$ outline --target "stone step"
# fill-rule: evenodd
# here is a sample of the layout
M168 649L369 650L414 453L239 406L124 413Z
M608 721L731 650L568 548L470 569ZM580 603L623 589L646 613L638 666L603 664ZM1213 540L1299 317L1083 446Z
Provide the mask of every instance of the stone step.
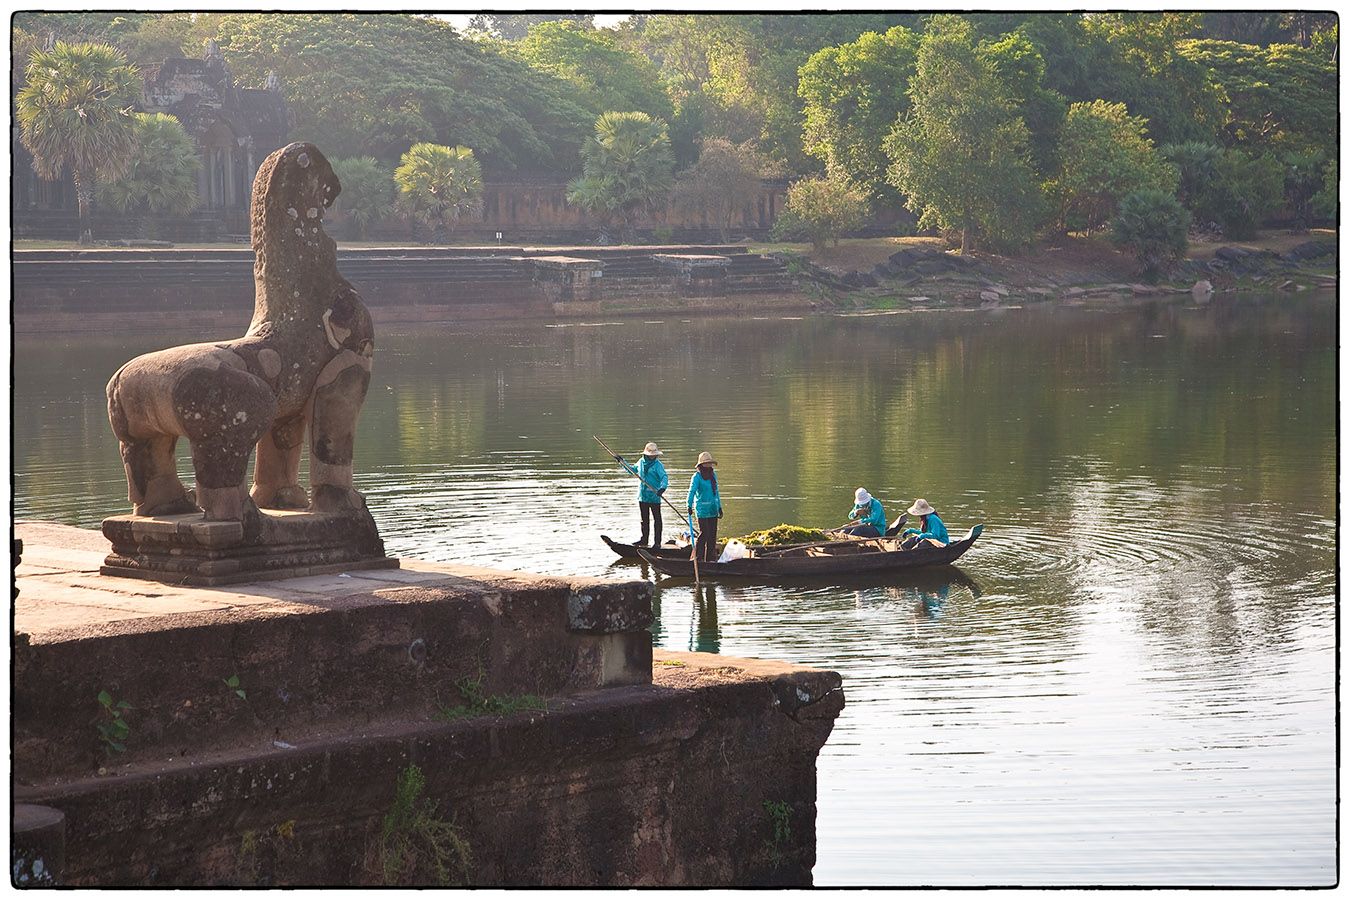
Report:
M16 800L57 810L66 817L65 885L383 884L377 840L401 779L416 765L424 781L417 800L448 824L469 852L451 859L456 881L477 885L808 884L815 853L815 760L844 701L837 673L709 654L662 652L652 684L579 692L550 700L545 709L444 721L344 722L330 731L283 743L267 739L198 757L106 766L105 773L15 786ZM783 810L786 830L777 836L764 811L770 802Z
M28 782L93 770L115 758L117 765L170 757L179 759L240 743L296 739L339 722L360 723L399 717L425 719L466 701L461 685L472 684L484 695L550 695L650 680L651 585L645 583L553 578L405 561L402 569L375 569L212 588L196 588L98 574L109 547L78 529L20 524L16 531L26 544L17 574L13 704L15 777ZM97 727L111 725L116 710L130 728L118 751Z

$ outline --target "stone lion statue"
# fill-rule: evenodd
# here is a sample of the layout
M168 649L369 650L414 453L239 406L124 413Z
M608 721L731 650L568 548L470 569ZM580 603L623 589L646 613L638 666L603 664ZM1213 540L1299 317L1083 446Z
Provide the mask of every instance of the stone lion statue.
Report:
M257 507L322 511L364 510L364 500L352 487L353 442L357 420L369 383L374 337L371 318L358 293L336 270L336 246L321 224L323 213L338 196L341 186L325 156L312 144L297 141L269 155L257 171L251 200L251 241L255 256L255 311L246 335L234 341L185 345L142 355L125 364L107 384L109 418L120 445L135 514L148 516L203 511L207 520L240 521L257 516ZM178 437L188 438L196 477L195 505L177 474L174 451ZM310 441L310 494L299 483L299 462L306 430ZM246 487L248 457L256 444L257 453L252 492Z

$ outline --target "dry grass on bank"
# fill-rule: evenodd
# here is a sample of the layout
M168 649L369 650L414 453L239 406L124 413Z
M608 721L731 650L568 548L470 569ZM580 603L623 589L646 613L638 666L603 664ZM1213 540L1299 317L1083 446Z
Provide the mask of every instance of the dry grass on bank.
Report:
M828 247L821 253L814 252L810 243L750 243L746 249L751 253L790 252L805 256L818 265L839 272L867 270L884 261L892 254L908 247L933 247L944 250L947 244L940 237L905 237L859 238L845 238L840 240L837 246Z
M1223 246L1235 246L1252 250L1268 250L1278 253L1283 253L1295 246L1311 240L1335 239L1337 234L1334 228L1314 228L1306 231L1294 232L1287 229L1268 229L1259 231L1256 237L1249 241L1236 241L1220 239L1216 241L1191 241L1187 256L1193 259L1208 259L1213 257L1214 251Z

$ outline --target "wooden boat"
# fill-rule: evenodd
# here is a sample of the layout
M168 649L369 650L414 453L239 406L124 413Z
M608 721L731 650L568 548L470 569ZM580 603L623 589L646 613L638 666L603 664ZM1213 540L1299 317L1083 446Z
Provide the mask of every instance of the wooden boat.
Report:
M664 559L688 559L691 553L690 545L679 546L672 542L667 542L658 548L638 548L635 544L618 543L602 533L601 538L616 554L623 559L636 561L640 559L638 551L644 549L651 556ZM823 532L831 541L850 542L870 540L843 533L842 529L831 529ZM903 514L892 523L887 532L888 536L897 534L907 521L908 516ZM814 545L806 543L777 545L760 549L775 552L793 548ZM715 549L719 557L725 547L725 543L719 543Z
M691 548L687 545L681 547L670 541L657 548L641 548L651 555L663 559L678 559L682 558L688 560L691 554ZM602 534L601 538L614 552L624 559L639 560L638 552L639 548L635 545L617 542ZM719 556L723 547L719 544L718 550Z
M749 578L775 578L805 576L848 576L881 573L917 567L947 565L953 563L968 551L984 529L981 523L975 526L961 538L939 548L925 543L911 550L900 550L902 538L887 538L825 542L795 547L753 551L749 557L724 563L700 562L697 569L700 578L744 577ZM693 560L654 557L638 547L637 555L663 574L680 577L692 577L694 572Z

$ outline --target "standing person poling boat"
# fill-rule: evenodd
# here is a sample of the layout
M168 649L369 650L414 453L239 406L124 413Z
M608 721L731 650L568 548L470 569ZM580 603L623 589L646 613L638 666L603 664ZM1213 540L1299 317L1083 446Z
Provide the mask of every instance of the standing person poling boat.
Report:
M882 506L879 500L871 496L865 488L859 487L855 493L855 504L848 517L850 520L859 519L858 523L841 528L843 533L866 538L880 537L886 532L887 526Z
M715 561L718 520L723 516L715 469L716 463L710 453L705 451L699 454L697 469L692 477L687 500L688 513L692 516L697 515L699 532L693 556L694 560Z
M934 508L925 499L919 498L907 512L920 518L920 529L909 528L904 530L903 534L906 539L902 546L906 548L914 547L924 540L935 542L935 546L946 546L949 542L949 536L944 524L936 513Z
M661 506L661 498L669 485L668 475L659 457L663 454L655 442L648 442L636 466L636 472L640 480L638 495L641 523L641 536L635 546L642 547L647 545L650 519L652 538L651 547L656 548L661 546L663 525Z

